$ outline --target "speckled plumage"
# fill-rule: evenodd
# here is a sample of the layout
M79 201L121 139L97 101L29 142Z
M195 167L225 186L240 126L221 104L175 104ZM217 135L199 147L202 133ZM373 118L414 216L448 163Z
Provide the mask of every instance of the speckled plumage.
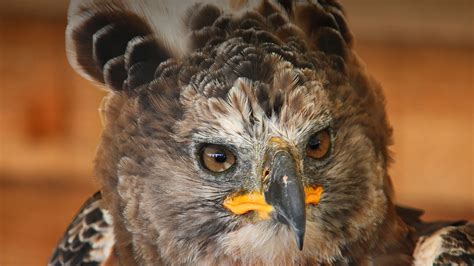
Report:
M109 1L89 0L71 2L66 39L70 62L80 74L105 86L110 92L102 109L105 125L95 164L96 174L101 184L102 206L112 215L114 238L113 258L123 265L171 265L194 264L222 265L381 264L410 264L418 236L415 225L422 222L409 223L393 204L393 193L387 169L391 161L388 150L391 140L391 129L386 118L384 97L380 87L368 74L353 50L353 38L346 24L340 4L333 0L272 2L268 1L196 1L185 2L159 1ZM263 187L261 174L271 138L281 139L294 159L297 173L304 186L318 185L324 188L320 204L306 208L306 232L303 250L299 251L290 228L272 219L261 221L251 213L238 216L224 208L222 203L231 193L257 191ZM199 149L206 143L226 145L238 158L232 169L221 174L211 173L202 167L198 157ZM329 129L332 141L328 157L319 161L306 157L304 152L310 136L323 129Z
M101 200L101 194L98 192L86 201L76 216L67 229L64 235L50 259L49 265L99 265L109 257L114 244L114 238L112 224L112 218L107 211L100 206Z

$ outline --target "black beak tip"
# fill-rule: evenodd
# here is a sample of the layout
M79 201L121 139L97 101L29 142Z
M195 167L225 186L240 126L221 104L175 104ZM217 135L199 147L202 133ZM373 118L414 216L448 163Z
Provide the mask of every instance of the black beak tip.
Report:
M303 250L304 240L304 235L305 235L304 231L298 231L300 232L295 232L296 242L297 245L299 250L301 251Z

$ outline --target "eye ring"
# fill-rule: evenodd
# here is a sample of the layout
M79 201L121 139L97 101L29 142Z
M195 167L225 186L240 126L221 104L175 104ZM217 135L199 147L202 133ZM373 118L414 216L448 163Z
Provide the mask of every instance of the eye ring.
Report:
M220 173L224 172L232 167L236 162L236 157L233 152L223 145L213 144L206 144L201 147L199 154L199 159L201 164L205 169L210 171L214 173Z
M324 158L328 155L331 145L331 136L328 128L326 128L314 134L309 138L308 143L306 147L306 155L311 158L318 160L320 160Z

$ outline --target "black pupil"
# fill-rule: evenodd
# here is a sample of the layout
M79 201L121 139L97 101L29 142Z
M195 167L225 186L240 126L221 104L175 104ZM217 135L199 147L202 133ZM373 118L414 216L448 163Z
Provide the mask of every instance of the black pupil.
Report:
M213 154L210 154L214 159L217 163L222 163L226 162L227 158L225 154L226 153L221 152L217 152Z
M319 149L321 143L319 139L315 137L313 138L311 138L308 145L310 149L314 150Z

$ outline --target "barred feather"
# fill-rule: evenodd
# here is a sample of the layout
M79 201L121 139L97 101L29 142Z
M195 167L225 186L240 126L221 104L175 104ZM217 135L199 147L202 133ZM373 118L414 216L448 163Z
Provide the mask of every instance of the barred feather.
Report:
M101 207L101 194L98 192L86 201L76 215L66 231L63 237L59 242L53 253L48 264L53 266L70 265L101 265L111 256L115 240L114 239L112 224L112 218L108 212Z

